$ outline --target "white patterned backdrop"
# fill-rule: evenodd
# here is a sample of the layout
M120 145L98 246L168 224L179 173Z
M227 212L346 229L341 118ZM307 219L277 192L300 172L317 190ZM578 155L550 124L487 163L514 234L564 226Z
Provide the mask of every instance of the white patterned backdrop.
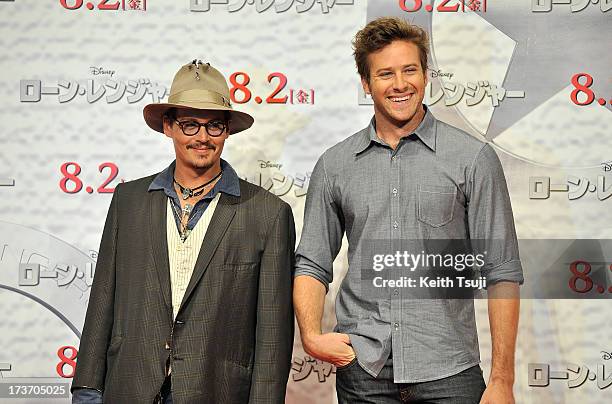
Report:
M63 389L68 388L85 313L104 220L115 184L159 172L174 159L170 140L146 127L141 112L146 103L166 100L173 75L181 65L197 57L212 64L240 83L249 76L248 91L236 90L234 104L256 117L252 129L229 138L223 155L244 178L268 188L293 206L299 238L309 175L318 156L327 148L367 125L374 111L363 95L352 57L351 38L368 21L380 15L396 15L422 25L430 32L432 50L427 101L436 117L493 143L505 169L520 239L563 239L545 251L526 248L523 259L545 254L550 268L526 265L527 279L549 277L567 285L572 275L567 265L575 259L591 260L593 278L600 282L588 292L567 291L572 299L522 299L517 353L515 392L517 403L612 403L612 305L612 254L603 240L612 239L612 86L610 40L612 33L612 1L491 0L487 1L349 0L94 0L0 0L0 123L0 402L70 402ZM336 403L333 366L307 358L297 334L286 403ZM346 244L335 264L336 277L327 297L324 328L331 331L335 323L334 298L347 267ZM477 302L482 365L488 376L491 346L485 300ZM603 246L598 257L591 257L572 242L582 238L590 246ZM19 400L14 385L43 385ZM591 77L593 84L582 88Z

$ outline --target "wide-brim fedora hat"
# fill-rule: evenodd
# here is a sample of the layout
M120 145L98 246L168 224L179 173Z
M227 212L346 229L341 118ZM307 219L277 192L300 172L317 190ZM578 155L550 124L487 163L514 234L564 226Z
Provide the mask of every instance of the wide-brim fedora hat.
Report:
M183 110L211 110L228 111L230 115L230 133L234 134L245 130L252 126L254 120L252 116L246 113L234 110L230 100L230 92L225 77L215 68L208 63L204 63L199 60L195 60L179 68L172 83L167 103L154 103L146 105L143 111L144 118L149 127L163 134L163 116L172 108Z

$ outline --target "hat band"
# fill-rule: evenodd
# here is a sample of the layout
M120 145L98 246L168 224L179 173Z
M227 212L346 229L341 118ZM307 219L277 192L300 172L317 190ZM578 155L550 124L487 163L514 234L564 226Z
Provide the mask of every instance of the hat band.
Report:
M231 108L230 100L218 93L213 91L202 89L194 89L192 90L187 90L176 93L169 96L168 102L178 104L195 103L210 102L225 106Z

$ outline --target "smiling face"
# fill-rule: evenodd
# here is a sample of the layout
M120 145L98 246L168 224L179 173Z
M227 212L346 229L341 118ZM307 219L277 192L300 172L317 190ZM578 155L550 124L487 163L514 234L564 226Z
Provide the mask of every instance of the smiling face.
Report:
M182 129L176 121L183 123L195 121L202 124L214 121L219 121L227 124L225 113L223 111L191 110L178 110L176 114L176 120L172 119L164 118L163 124L164 132L167 136L173 140L177 163L178 166L198 171L206 171L213 167L220 167L220 159L224 144L229 135L229 126L220 136L214 137L209 135L204 127L200 127L198 133L192 136L185 135Z
M427 78L420 61L418 46L409 41L396 40L379 50L368 55L368 62L370 75L369 82L365 77L361 79L363 87L366 93L371 94L374 104L375 116L377 125L391 125L399 128L411 123L416 123L420 122L424 114L422 103L424 97Z

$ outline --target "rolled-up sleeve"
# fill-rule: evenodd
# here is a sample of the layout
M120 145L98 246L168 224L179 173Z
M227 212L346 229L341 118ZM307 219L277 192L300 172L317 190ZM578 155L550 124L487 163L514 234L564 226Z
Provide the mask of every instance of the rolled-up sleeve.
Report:
M470 238L478 242L485 253L485 264L482 269L482 273L485 277L489 286L501 281L516 282L520 284L524 281L511 205L506 182L501 164L497 155L491 146L487 144L481 148L472 165L469 175L467 190L468 207L467 212Z
M311 176L306 200L302 234L296 254L296 265L295 276L305 275L313 277L320 281L328 289L330 284L333 280L333 262L340 249L344 232L344 226L341 209L334 200L325 167L325 153L317 162Z

